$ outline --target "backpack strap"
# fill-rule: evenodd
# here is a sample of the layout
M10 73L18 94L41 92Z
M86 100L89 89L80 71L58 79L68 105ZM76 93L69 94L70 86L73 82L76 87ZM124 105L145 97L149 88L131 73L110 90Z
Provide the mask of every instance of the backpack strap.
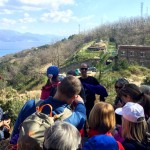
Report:
M54 115L54 119L57 120L57 119L64 120L71 116L72 114L72 110L70 110L70 109L66 107L62 113ZM42 107L42 109L46 106L44 105L50 105L52 107L50 104L44 104L44 100L35 100L35 108L39 110L39 108L41 108ZM50 108L51 111L49 112L52 113L52 109ZM41 106L45 106L43 107Z
M116 141L118 145L119 150L125 150L122 144L118 141Z
M50 108L50 112L49 116L52 117L52 106L49 104L45 104L41 106L42 107L38 106L36 108L36 110L41 113L43 109L45 106L49 106Z
M36 98L35 103L35 109L37 106L41 106L44 102L44 100L37 100Z

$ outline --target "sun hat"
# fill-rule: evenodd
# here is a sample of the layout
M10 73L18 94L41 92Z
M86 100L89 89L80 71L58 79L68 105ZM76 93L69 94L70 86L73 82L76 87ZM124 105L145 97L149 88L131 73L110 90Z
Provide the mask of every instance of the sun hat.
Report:
M126 103L122 108L117 108L115 111L116 114L121 115L127 120L131 122L138 123L143 121L144 120L145 120L144 110L142 106L140 104L131 102Z
M53 65L48 68L47 69L47 76L50 77L57 77L59 73L59 68L56 66Z

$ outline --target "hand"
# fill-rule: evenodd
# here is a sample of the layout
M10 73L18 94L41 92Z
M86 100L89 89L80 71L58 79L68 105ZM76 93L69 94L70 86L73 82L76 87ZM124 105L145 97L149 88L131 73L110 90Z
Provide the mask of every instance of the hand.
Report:
M11 119L7 119L9 120L3 120L3 126L4 126L9 129L10 129L10 125Z
M77 103L80 102L84 103L84 102L80 95L77 95L75 99L76 104Z

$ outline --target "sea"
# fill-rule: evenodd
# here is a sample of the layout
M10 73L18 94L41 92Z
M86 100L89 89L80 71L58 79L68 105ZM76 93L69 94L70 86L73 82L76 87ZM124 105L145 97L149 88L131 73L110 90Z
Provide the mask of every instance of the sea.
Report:
M41 46L46 44L50 44L50 42L46 41L41 41L35 42L35 41L33 42L29 41L30 42L25 41L13 42L4 42L0 41L0 57L10 54L14 54L23 50L28 49L35 47Z

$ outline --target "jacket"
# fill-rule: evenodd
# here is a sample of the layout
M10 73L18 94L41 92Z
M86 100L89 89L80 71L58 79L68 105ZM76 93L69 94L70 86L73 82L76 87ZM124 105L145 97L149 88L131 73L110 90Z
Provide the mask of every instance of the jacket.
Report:
M13 130L11 139L17 134L19 134L19 127L22 122L29 116L35 112L36 112L35 100L30 100L28 101L27 101L21 110L15 123L14 128ZM71 116L64 120L65 121L70 123L76 127L80 130L83 126L85 122L86 118L86 112L85 105L81 102L79 102L75 108ZM42 104L51 104L53 108L53 112L52 110L53 115L62 113L67 106L68 108L68 104L59 100L55 99L54 98L50 96L49 98L45 100ZM49 110L50 111L48 107L45 107L42 112L46 114L49 114Z
M83 150L124 150L123 145L122 147L121 143L118 143L113 137L108 135L102 134L103 135L98 135L94 136L89 139L88 140L84 145L82 149Z

